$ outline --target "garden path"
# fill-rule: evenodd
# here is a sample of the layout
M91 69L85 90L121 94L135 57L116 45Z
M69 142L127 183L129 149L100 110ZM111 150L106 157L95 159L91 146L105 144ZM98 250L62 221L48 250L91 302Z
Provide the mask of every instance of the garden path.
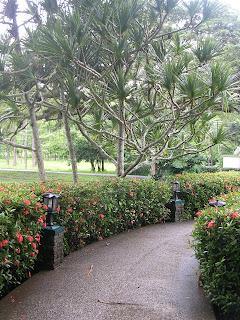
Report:
M100 241L87 246L81 250L75 252L66 257L62 265L54 271L42 272L35 275L0 301L0 320L121 320L215 320L214 314L207 300L198 285L198 266L189 242L193 224L191 222L154 225L123 233L106 240Z

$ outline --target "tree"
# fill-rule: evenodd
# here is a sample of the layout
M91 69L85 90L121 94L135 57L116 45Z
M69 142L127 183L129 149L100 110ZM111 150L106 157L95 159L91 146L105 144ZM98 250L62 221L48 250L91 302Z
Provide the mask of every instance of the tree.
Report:
M10 24L10 31L9 29L10 36L14 41L13 45L9 49L6 53L4 45L4 51L0 52L3 56L3 62L8 62L3 64L2 65L3 78L5 74L7 74L9 83L11 83L11 89L7 88L7 96L6 91L2 93L2 100L6 103L10 102L15 104L16 109L19 104L27 106L29 122L32 128L35 149L21 145L12 144L15 147L20 147L24 149L32 149L35 153L38 166L39 176L40 180L44 182L46 181L46 175L45 171L40 138L36 115L36 102L39 96L38 93L38 86L37 79L34 77L31 63L29 67L29 54L22 51L17 20L18 7L17 0L6 0L3 11L4 15L3 19L7 18L7 23L4 19L4 23ZM10 144L12 143L1 138L1 143L6 143ZM21 99L21 101L17 101L17 99Z
M118 176L124 177L135 169L147 164L154 164L161 160L172 160L177 157L194 154L205 150L219 142L223 136L221 131L209 141L206 127L216 110L232 97L237 83L232 77L232 70L226 65L221 64L218 56L221 51L217 42L209 36L203 36L198 29L222 9L214 2L206 1L190 1L183 4L176 0L125 0L94 1L82 0L74 0L61 3L45 1L46 18L37 23L36 30L28 31L28 37L24 44L24 51L21 56L13 55L10 65L13 70L20 94L24 91L24 97L18 100L19 104L26 104L33 110L39 112L46 109L63 115L70 153L74 172L74 154L70 129L72 122L78 127L79 132L99 153L101 157L111 160L116 166ZM114 150L110 152L107 147L110 143L114 145ZM30 67L25 65L31 59ZM126 158L133 160L126 164Z
M40 28L32 37L31 48L43 64L50 60L52 66L65 80L64 86L67 101L69 102L68 117L77 125L80 132L93 146L97 148L102 156L108 158L116 165L118 176L124 176L146 163L154 163L160 160L167 160L205 150L220 141L215 139L207 145L205 125L226 96L226 91L230 95L235 84L231 80L231 69L216 60L220 52L218 44L212 38L199 36L197 32L199 26L212 18L220 9L216 2L202 1L192 1L183 5L175 1L110 0L112 1L72 1L70 10L65 9L51 24ZM115 151L112 157L102 145L106 140L115 144ZM127 153L134 155L134 160L126 168L125 159ZM193 139L198 135L198 143Z
M103 157L99 151L99 149L95 147L85 139L78 139L76 143L76 151L77 161L79 162L83 160L89 162L90 162L92 171L95 172L97 165L98 171L104 171L104 162L106 159L106 157Z

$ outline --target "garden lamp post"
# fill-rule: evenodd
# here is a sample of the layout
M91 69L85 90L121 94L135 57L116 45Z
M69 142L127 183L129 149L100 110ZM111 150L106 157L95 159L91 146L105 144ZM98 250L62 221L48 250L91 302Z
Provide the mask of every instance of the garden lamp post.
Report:
M41 244L39 250L39 268L44 269L51 270L57 267L63 260L63 248L64 244L63 240L64 234L64 229L63 227L53 223L53 214L57 212L59 201L60 195L52 193L46 193L42 194L43 202L47 207L46 227L42 229L42 237Z
M46 222L47 226L51 227L51 226L55 225L53 223L53 214L56 213L56 209L57 211L60 196L59 194L49 193L44 193L43 196L43 203L48 207L47 211Z
M183 214L184 208L184 200L179 199L180 187L180 182L178 181L173 181L172 184L173 197L170 201L170 202L165 205L168 209L170 209L171 214L170 217L170 221L174 222L175 220L176 222L180 221L181 215Z
M178 195L180 192L180 182L178 181L174 181L172 184L172 188L175 201L176 200L178 199Z

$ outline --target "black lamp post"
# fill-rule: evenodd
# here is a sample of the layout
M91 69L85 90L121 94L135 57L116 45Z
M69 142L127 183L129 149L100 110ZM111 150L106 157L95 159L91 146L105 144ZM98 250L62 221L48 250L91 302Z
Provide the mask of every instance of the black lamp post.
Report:
M59 194L49 193L44 193L43 196L43 200L44 204L48 207L46 221L47 226L51 227L54 225L53 222L53 213L55 213L57 209L59 201L60 196Z
M63 260L63 254L64 240L63 242L64 234L64 229L63 227L53 223L53 215L57 210L60 196L59 194L49 193L42 194L43 202L47 208L46 224L46 228L43 228L41 232L42 236L39 251L38 268L43 269L51 270L58 266Z
M180 192L180 182L178 181L174 181L172 184L172 189L174 197L174 200L177 200L178 199L178 195Z
M180 221L182 215L184 211L184 200L179 199L180 189L180 182L178 181L173 181L172 183L172 187L173 197L170 201L170 202L165 205L168 209L170 209L171 214L169 220L173 222L176 221Z

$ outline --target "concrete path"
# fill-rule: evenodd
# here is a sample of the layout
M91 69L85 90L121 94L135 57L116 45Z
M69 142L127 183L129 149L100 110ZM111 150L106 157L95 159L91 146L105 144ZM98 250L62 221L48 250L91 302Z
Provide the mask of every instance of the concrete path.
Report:
M203 295L202 291L198 286L198 267L189 243L190 236L193 226L192 222L186 222L151 226L121 234L112 238L89 245L83 249L73 253L66 257L63 264L56 271L42 272L35 275L0 301L0 320L176 320L214 320L215 318L208 302Z

